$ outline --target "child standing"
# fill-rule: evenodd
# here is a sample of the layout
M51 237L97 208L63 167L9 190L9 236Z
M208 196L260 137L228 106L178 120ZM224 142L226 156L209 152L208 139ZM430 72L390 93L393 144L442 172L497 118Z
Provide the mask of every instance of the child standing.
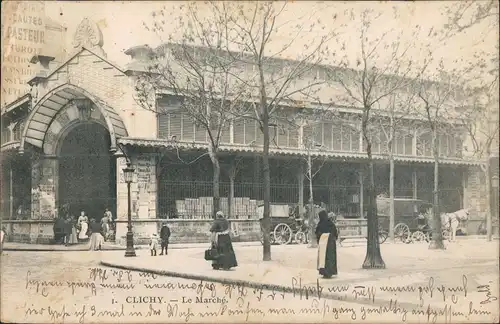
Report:
M155 233L153 233L151 237L150 246L151 256L156 256L157 254L158 239L158 235Z

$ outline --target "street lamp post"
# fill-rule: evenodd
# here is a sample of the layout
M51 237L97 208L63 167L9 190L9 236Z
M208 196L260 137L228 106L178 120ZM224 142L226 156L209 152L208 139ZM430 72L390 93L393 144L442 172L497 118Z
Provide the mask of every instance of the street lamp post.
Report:
M487 214L487 225L486 223L487 231L487 240L491 242L492 236L492 216L494 215L498 215L498 208L497 210L498 199L499 177L496 175L494 175L491 180L491 184L493 191L493 201L494 201L492 210L488 216Z
M135 169L132 167L130 162L127 162L127 167L123 169L124 177L126 184L127 182L128 199L127 197L128 205L128 224L127 228L128 228L126 236L126 246L125 257L135 257L136 254L133 243L132 221L131 216L131 184L133 180Z

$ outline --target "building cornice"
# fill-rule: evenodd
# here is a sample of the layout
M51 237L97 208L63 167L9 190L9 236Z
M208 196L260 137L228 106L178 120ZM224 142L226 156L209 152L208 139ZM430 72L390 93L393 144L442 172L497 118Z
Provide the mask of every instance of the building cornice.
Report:
M208 149L208 144L199 142L189 142L175 141L163 139L155 139L127 137L118 139L118 142L123 145L140 147L172 150L177 149L199 151L204 151ZM297 148L269 148L270 155L276 155L304 157L310 155L316 157L321 157L335 160L366 161L368 158L366 152L340 152L321 150L311 150L309 153L307 149ZM261 154L263 150L261 146L256 146L236 144L220 144L219 152L237 153ZM435 163L433 157L394 155L394 160L397 162L409 163L407 162L429 164ZM440 164L457 165L468 165L475 166L482 165L485 161L442 157L439 162ZM373 154L373 160L378 161L389 161L388 154Z

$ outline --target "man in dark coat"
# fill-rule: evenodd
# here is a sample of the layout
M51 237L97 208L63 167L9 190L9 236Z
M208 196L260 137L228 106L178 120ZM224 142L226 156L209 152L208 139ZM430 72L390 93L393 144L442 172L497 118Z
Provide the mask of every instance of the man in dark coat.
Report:
M65 245L68 246L70 241L70 237L72 233L73 224L72 223L71 217L67 216L67 217L64 222L64 231L65 239L64 237Z
M65 232L65 228L64 219L61 217L57 217L54 222L53 230L54 234L54 241L57 245L58 242L59 244L64 243Z
M163 255L163 251L165 248L165 255L169 254L168 253L168 248L169 240L171 233L170 229L169 228L166 223L163 223L160 233L161 245L161 251L160 255Z

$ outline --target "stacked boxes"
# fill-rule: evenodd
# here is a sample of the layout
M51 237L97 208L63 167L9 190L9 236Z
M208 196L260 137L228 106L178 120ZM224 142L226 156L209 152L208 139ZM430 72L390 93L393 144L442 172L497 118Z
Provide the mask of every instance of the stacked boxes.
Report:
M211 219L213 204L212 197L202 197L198 198L187 198L183 200L176 200L175 205L178 217L181 219ZM233 212L231 218L236 219L258 219L258 206L261 201L254 200L247 197L235 197L233 200L233 204L232 208ZM229 203L227 197L220 197L220 209L226 216L229 215Z
M220 200L220 208L224 215L229 215L229 207L228 198L224 197L221 197Z

